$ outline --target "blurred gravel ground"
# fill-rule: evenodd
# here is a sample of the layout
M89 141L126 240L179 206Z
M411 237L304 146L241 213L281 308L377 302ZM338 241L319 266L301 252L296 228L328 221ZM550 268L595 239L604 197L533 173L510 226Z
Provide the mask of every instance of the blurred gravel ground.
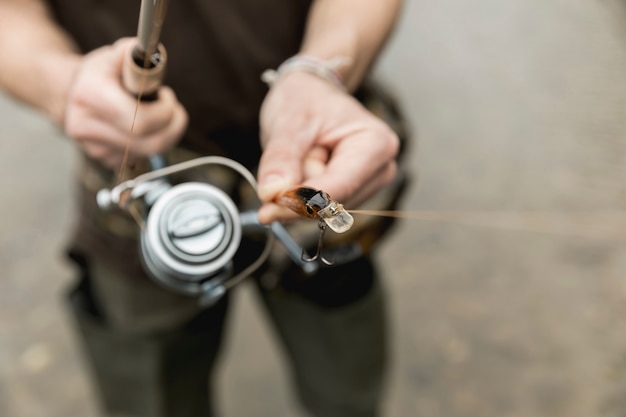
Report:
M376 70L398 94L419 138L411 150L412 167L419 178L403 205L408 210L438 210L481 214L487 225L477 226L406 219L382 248L380 258L386 267L394 352L385 416L466 417L626 417L626 333L623 319L626 313L626 158L626 15L623 3L616 0L409 0L401 25ZM0 219L0 263L4 275L0 283L0 417L96 417L92 394L60 300L73 272L63 259L63 246L72 220L71 181L74 159L72 146L42 117L4 97L0 102ZM220 403L224 416L303 416L294 403L281 354L250 289L244 286L238 291L226 353L220 369ZM561 234L510 230L490 212L561 212ZM593 213L597 216L585 224L570 221L569 213ZM616 211L617 216L597 217L604 210ZM575 237L577 231L594 237Z

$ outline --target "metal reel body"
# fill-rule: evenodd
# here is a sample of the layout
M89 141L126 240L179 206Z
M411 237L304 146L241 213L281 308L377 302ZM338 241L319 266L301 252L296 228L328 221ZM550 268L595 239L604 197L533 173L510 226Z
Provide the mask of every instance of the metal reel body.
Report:
M161 284L175 291L190 295L206 295L213 292L222 294L226 290L221 286L233 273L232 259L241 244L242 228L237 207L226 193L217 187L204 183L190 182L173 186L161 194L150 208L140 239L140 248L145 269Z

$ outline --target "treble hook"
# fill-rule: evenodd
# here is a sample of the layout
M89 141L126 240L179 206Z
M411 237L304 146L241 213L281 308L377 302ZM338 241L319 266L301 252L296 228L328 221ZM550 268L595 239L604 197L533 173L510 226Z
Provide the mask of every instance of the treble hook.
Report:
M316 253L313 257L308 257L304 249L302 251L301 259L305 262L313 262L319 259L322 263L328 266L334 265L335 261L331 261L327 259L322 255L323 239L327 226L325 222L321 218L318 224L318 228L319 226L320 231Z

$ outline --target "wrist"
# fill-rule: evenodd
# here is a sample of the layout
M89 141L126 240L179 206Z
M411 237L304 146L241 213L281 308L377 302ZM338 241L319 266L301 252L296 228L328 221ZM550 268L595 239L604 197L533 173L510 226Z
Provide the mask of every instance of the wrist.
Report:
M44 1L0 1L0 52L3 58L0 62L0 86L15 98L44 112L57 123L62 123L65 107L65 98L71 81L80 61L77 47L71 37L56 24L52 14Z
M42 83L43 87L37 105L44 112L56 123L61 126L64 124L65 115L70 91L74 83L78 71L82 61L82 56L74 53L64 53L62 54L53 54L41 57L41 62L45 62L45 68L41 69Z
M328 60L323 60L310 55L299 54L286 59L276 70L268 69L262 73L261 79L271 87L277 81L283 76L294 71L300 71L312 74L328 82L343 91L346 91L346 89L340 69L351 64L351 58L344 56L338 56Z

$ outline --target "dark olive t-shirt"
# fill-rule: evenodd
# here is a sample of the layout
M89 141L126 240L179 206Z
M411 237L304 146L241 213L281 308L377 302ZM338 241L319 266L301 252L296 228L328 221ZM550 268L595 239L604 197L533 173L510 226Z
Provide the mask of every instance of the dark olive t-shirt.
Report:
M182 143L195 151L214 152L215 148L209 144L215 141L230 157L240 160L257 161L260 153L258 141L258 112L267 87L259 78L264 69L275 68L299 49L311 0L170 0L161 38L168 54L165 84L171 86L190 115L189 131ZM49 0L58 21L76 41L84 53L125 36L136 36L141 2L137 0Z

